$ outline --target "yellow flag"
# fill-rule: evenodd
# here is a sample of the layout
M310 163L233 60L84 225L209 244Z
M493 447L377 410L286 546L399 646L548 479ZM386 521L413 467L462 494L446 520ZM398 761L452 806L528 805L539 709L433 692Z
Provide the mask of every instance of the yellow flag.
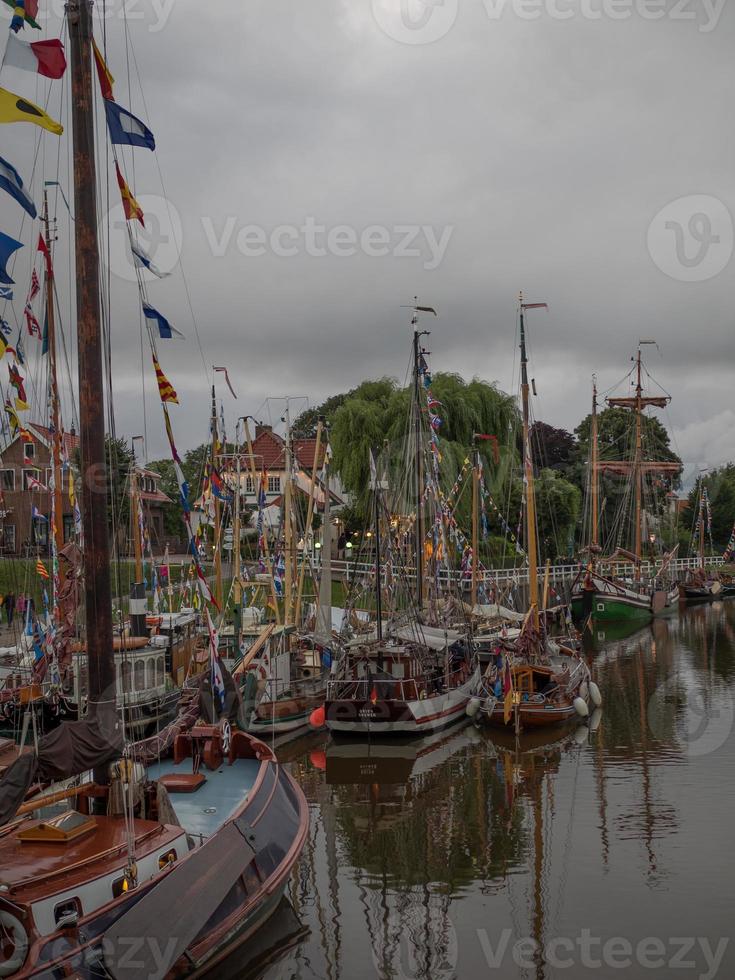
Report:
M510 687L504 699L504 724L508 724L511 719L513 712L513 691Z
M0 123L25 122L33 123L59 136L63 133L63 126L45 113L40 107L25 99L4 89L0 88Z
M17 410L22 411L27 411L31 408L28 403L22 399L16 396L15 401L15 406Z

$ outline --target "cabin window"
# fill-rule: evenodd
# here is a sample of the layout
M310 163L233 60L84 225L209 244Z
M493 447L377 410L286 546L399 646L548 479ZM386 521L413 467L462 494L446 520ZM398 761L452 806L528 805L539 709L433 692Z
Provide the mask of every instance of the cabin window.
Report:
M131 666L128 660L124 660L121 667L122 683L122 689L123 693L129 693L131 690Z
M15 470L11 468L0 469L0 488L4 491L15 491Z
M149 658L146 664L146 686L150 688L154 687L156 683L155 678L155 662L153 658Z
M81 917L82 909L80 900L76 897L72 897L61 902L54 907L54 920L57 925L66 915L75 913Z
M136 691L141 691L145 690L145 661L141 659L135 661L134 670L134 686Z
M34 443L24 443L23 448L23 456L24 460L33 460L35 457L35 448L36 448Z
M268 476L268 492L273 493L280 493L281 489L281 476Z
M163 657L158 657L156 661L156 686L162 686L165 682L165 666Z
M158 866L160 871L177 860L177 853L175 849L170 849L170 850L159 856Z

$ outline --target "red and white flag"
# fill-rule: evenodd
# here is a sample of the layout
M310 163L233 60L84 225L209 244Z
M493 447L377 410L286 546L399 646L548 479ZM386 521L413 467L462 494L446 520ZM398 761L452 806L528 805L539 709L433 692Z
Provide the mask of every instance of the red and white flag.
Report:
M24 312L26 320L28 332L30 336L35 336L42 340L42 335L39 323L32 311L30 304L26 304Z
M23 41L10 31L2 66L11 66L19 69L33 72L52 79L58 79L62 77L66 69L66 61L63 46L59 39L54 39L29 43Z
M26 477L27 489L32 491L45 492L49 492L49 488L29 474L27 474Z
M39 278L34 267L32 274L32 277L30 290L28 298L28 302L31 303L40 290L40 283Z

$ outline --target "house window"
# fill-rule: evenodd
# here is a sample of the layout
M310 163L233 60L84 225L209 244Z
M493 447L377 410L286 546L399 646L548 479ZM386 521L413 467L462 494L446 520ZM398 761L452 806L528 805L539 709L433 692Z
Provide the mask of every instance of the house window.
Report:
M40 483L41 481L41 470L34 468L24 468L23 473L23 490L30 490L29 482L31 479L35 480Z
M15 491L15 470L11 468L9 469L0 469L0 488L4 491Z
M255 491L255 486L254 481L252 476L247 476L245 482L245 490L246 494L252 495Z
M32 523L32 537L33 543L44 549L48 544L48 534L49 526L47 521L40 519L34 519Z
M35 457L35 450L36 448L34 443L23 443L23 456L24 460L28 461L32 461Z
M16 529L15 525L11 525L5 524L2 530L2 548L5 553L14 553L16 549Z
M268 476L268 493L280 493L281 489L281 476Z

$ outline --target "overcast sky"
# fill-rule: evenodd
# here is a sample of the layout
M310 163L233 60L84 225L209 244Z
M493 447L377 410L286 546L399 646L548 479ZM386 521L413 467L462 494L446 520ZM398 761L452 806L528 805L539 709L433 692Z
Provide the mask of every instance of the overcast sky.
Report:
M650 369L674 399L664 420L689 468L735 459L732 215L735 211L732 106L735 11L720 0L436 0L322 0L318 4L263 0L202 6L182 0L128 0L128 59L121 0L108 4L108 51L117 100L149 123L159 149L124 151L127 176L147 216L148 235L139 237L171 277L149 284L149 299L188 339L160 343L161 364L181 397L172 419L181 451L207 439L209 369L227 365L238 402L218 383L229 423L245 412L278 421L284 406L265 399L289 394L315 403L368 377L405 375L410 341L409 304L414 294L440 313L429 325L433 368L496 381L508 390L514 382L517 291L551 307L529 317L537 418L572 429L588 410L592 372L603 391L626 373L640 337L659 342L645 351ZM114 378L117 431L130 435L144 431L138 306L117 214L113 214L111 245ZM69 128L61 139L45 134L31 186L38 201L42 178L62 180L68 197ZM1 152L29 181L38 128L3 126ZM148 458L164 455L165 441L150 362L145 360ZM29 244L38 232L4 194L0 209L1 229ZM0 84L45 104L48 83L6 67ZM68 296L67 216L59 198L57 264L62 295ZM66 80L50 83L49 113L68 123ZM21 313L30 270L28 247L16 262L16 315ZM42 36L58 36L61 21L53 16ZM203 354L199 350L187 294L196 318Z

